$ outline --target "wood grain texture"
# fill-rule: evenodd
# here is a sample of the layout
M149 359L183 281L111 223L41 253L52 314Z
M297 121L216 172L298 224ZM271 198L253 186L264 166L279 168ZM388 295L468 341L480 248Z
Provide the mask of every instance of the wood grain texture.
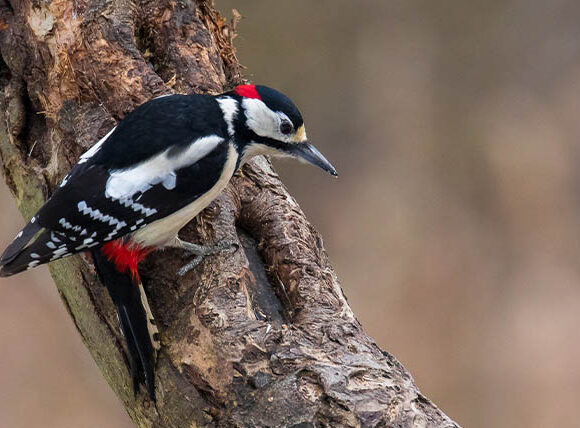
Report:
M419 392L408 372L389 354L381 349L366 335L350 309L324 250L321 236L314 230L265 158L258 158L243 167L224 193L181 233L186 239L205 243L224 239L240 243L239 250L212 256L182 279L175 274L182 261L180 251L170 249L147 259L141 273L161 332L162 346L157 367L157 403L150 402L144 393L134 399L122 338L112 304L104 288L98 283L90 259L80 256L53 263L50 269L63 301L99 367L138 427L228 426L350 426L445 427L458 426ZM236 23L226 22L208 1L11 0L0 0L0 101L3 117L0 126L0 155L4 176L25 217L31 217L82 153L133 108L152 97L171 92L195 92L218 93L243 81L232 43Z

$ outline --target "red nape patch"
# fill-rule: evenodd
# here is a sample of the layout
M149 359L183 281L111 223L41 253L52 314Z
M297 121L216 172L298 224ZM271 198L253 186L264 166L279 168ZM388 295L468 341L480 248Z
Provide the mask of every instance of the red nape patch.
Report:
M260 95L259 94L256 89L255 85L239 85L233 90L236 94L246 98L250 98L261 99Z
M131 246L119 240L115 240L106 244L101 247L101 251L107 258L107 259L115 264L117 270L122 273L129 271L133 280L140 281L140 279L137 268L138 264L153 250L150 248L140 248L136 246Z

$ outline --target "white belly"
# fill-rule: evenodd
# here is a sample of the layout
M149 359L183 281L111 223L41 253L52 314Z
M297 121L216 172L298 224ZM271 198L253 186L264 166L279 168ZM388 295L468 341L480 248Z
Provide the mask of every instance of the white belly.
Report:
M220 177L212 188L193 202L172 214L154 222L139 230L132 234L131 239L133 243L142 247L162 247L171 244L176 237L178 232L190 221L213 201L221 192L225 188L235 171L238 155L233 145L229 145L227 159Z

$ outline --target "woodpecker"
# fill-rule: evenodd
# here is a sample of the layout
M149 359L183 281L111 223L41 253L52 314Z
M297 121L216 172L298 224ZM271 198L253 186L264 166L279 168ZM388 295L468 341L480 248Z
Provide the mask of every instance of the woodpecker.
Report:
M146 102L130 113L84 154L66 176L52 196L9 245L0 258L0 276L10 276L37 266L81 252L91 252L99 279L106 287L116 307L126 344L135 396L143 383L151 399L155 400L154 372L156 352L159 348L158 332L139 276L138 264L154 250L177 246L196 257L178 272L183 275L205 256L224 249L227 245L204 246L179 240L178 232L220 194L238 168L253 156L263 154L293 157L311 163L336 176L336 169L316 148L308 143L304 122L300 111L287 96L269 87L256 85L239 85L234 90L218 95L165 95Z

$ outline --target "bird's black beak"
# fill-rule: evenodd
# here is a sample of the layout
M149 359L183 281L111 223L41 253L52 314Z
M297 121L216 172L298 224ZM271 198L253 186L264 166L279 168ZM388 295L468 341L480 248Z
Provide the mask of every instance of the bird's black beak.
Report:
M330 162L312 145L306 142L292 144L289 151L292 155L302 159L314 165L319 167L325 171L336 177L338 174L336 170Z

